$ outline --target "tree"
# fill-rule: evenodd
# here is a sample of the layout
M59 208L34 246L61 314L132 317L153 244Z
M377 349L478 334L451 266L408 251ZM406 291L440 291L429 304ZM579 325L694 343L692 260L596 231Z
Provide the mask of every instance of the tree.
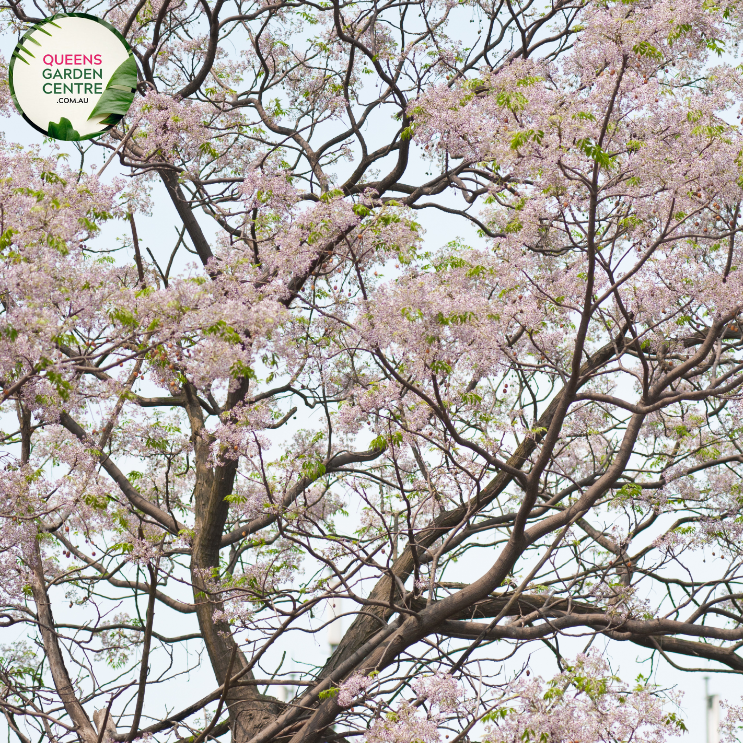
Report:
M743 673L741 499L743 398L740 133L730 114L740 110L743 77L721 54L737 45L743 27L736 2L681 0L511 2L283 0L276 2L149 0L73 5L8 0L2 11L5 37L54 12L91 11L116 25L136 49L140 93L127 117L107 136L79 148L79 167L50 145L23 148L3 141L0 159L0 383L2 387L1 620L11 644L2 652L0 708L19 741L211 740L229 734L234 743L440 740L659 741L684 727L653 685L626 686L595 653L563 658L560 642L568 635L615 641L678 668L710 661L732 673ZM341 599L349 628L325 664L296 679L266 664L270 653L327 630L329 605ZM136 230L142 214L169 204L177 212L179 238L174 250L145 250ZM200 653L199 702L185 704L170 690L189 665L180 644ZM423 229L436 211L461 222L464 239L445 244ZM549 647L558 663L554 679L531 677L527 657L535 645ZM198 631L172 632L174 612ZM521 664L510 676L498 673L511 655ZM293 699L267 693L283 687L298 689ZM3 71L2 107L11 110Z

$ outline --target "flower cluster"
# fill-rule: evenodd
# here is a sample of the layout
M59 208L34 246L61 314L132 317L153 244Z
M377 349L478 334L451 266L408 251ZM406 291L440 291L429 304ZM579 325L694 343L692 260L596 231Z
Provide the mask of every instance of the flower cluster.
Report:
M528 678L523 676L509 688L502 702L486 717L489 721L485 739L490 743L514 743L525 740L575 741L579 743L594 743L598 741L633 740L643 743L660 743L685 731L683 721L673 712L667 712L664 698L654 689L646 685L630 687L611 674L608 663L595 652L588 655L579 655L571 666L547 682L538 677ZM671 701L677 703L679 696L671 696Z

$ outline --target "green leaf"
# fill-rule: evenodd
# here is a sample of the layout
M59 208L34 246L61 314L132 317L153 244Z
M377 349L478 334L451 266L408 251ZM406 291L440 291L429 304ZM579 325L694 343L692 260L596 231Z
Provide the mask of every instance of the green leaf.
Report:
M114 88L107 88L99 99L89 119L102 114L124 116L129 109L135 96L132 92L124 91Z
M32 58L36 58L34 57L36 56L27 49L21 45L20 45L16 48L21 51L22 51ZM22 59L24 58L19 56L21 55L16 55L20 58ZM26 61L25 58L24 61Z
M638 55L647 57L659 61L663 59L663 54L653 45L646 41L641 41L633 47L633 52Z
M132 90L137 88L137 67L133 56L131 55L114 72L106 87L108 89L117 86Z
M106 88L96 104L88 119L102 115L107 115L103 122L108 125L117 123L128 111L134 99L134 93L137 83L137 69L134 57L130 55L115 71L107 84Z
M117 124L123 117L123 115L117 114L109 114L106 118L101 121L101 124L108 126L110 125L113 126Z
M616 166L616 158L603 150L599 145L592 142L587 138L577 140L576 144L579 149L590 158L594 160L598 165L608 170Z
M513 135L510 147L513 150L517 150L526 144L531 140L534 140L537 144L541 143L544 136L544 130L536 130L531 129L517 132Z
M71 122L63 116L58 123L49 122L47 129L49 135L59 140L66 141L80 141L80 135L72 126Z

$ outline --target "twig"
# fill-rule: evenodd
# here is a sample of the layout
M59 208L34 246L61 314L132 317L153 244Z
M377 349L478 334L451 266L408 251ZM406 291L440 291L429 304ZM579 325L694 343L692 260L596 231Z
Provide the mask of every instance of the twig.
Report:
M223 691L218 703L217 709L211 722L192 743L202 743L213 729L216 725L221 713L228 691L230 687L232 667L236 656L237 649L237 645L233 646L231 657L228 664Z
M571 522L565 525L544 555L537 564L514 592L507 604L498 614L486 627L455 664L450 671L452 675L459 670L470 655L481 643L487 634L507 613L529 583L547 561L570 527L575 519Z
M130 128L114 151L98 173L97 174L97 178L99 178L123 146L128 140L138 125L142 117L141 115L134 124Z
M115 697L112 695L107 706L100 728L97 740L97 743L102 743L103 737L105 733L108 720L110 715L110 711Z
M140 672L139 685L135 710L131 728L126 740L129 743L135 739L140 720L144 702L148 672L149 655L151 644L155 605L157 570L148 564L148 571L150 575L150 591L147 611L142 660Z

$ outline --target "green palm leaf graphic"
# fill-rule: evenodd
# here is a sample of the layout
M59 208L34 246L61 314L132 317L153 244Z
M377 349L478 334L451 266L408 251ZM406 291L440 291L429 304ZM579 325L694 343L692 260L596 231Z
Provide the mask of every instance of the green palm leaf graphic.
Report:
M115 71L89 117L89 119L101 115L107 115L102 124L115 124L126 114L133 101L137 82L137 69L134 57L130 55Z
M47 130L49 135L59 140L68 141L79 141L81 138L78 132L73 127L69 119L62 117L58 123L53 122L49 122Z

